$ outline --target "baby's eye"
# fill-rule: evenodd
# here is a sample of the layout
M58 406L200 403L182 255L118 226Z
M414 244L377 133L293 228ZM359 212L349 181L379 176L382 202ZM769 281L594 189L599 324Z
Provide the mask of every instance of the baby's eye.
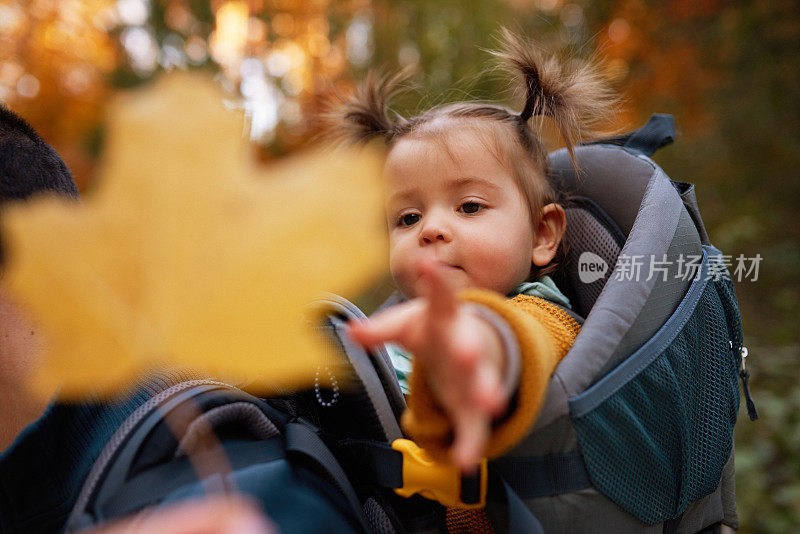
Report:
M398 220L398 226L411 226L420 220L420 215L416 213L407 213L400 216Z
M459 208L463 213L468 214L472 214L476 213L485 207L481 204L476 202L465 202Z

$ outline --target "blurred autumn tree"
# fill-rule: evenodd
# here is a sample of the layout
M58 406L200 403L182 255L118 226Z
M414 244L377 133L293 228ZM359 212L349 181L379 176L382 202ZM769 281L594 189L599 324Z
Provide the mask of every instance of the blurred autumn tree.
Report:
M699 201L713 242L730 255L763 256L758 280L738 283L753 375L753 387L764 417L757 424L739 424L737 454L740 475L739 494L744 531L787 532L800 530L800 385L793 378L800 363L796 319L800 314L800 227L795 218L800 199L800 16L797 1L648 0L437 0L241 0L0 0L0 97L34 124L65 156L82 188L89 186L102 139L104 104L116 88L146 83L167 68L213 69L230 92L231 102L244 107L251 119L251 136L262 143L266 158L292 151L307 144L317 131L316 113L331 89L344 89L360 79L367 69L417 66L419 89L396 102L400 112L450 100L481 98L496 100L505 96L505 82L491 75L484 48L492 48L495 31L502 25L537 37L549 47L585 56L598 49L607 60L607 73L625 97L625 106L613 126L633 128L655 111L674 114L680 132L675 144L656 155L672 178L696 182Z
M207 1L96 0L84 2L73 0L0 0L0 97L29 120L63 153L82 189L89 185L102 136L104 108L114 89L146 83L161 72L175 68L208 68L220 73L220 80L231 93L231 101L245 108L251 123L251 135L276 153L287 152L314 133L309 129L322 93L346 71L348 56L352 62L369 60L367 41L372 28L362 13L370 4L362 0L331 5L326 1Z

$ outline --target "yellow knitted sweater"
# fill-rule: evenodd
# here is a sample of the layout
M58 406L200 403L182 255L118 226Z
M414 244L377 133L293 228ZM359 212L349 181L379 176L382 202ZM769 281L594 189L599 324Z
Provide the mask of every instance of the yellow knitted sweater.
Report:
M517 444L530 430L540 410L549 380L556 366L567 353L579 331L580 326L570 315L558 306L538 297L522 295L509 299L488 290L472 289L459 293L459 299L487 306L503 318L514 332L520 348L521 364L517 402L512 413L494 428L485 452L486 457L497 457ZM449 418L438 406L433 394L426 381L423 365L415 358L410 379L410 391L407 410L402 419L403 428L409 436L435 457L443 458L452 443L453 431Z

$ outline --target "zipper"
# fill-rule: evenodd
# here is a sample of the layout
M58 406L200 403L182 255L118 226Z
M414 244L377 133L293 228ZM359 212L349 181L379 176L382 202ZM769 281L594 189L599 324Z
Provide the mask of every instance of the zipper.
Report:
M739 372L739 377L742 383L742 388L745 399L748 415L751 421L755 421L759 418L757 410L749 389L749 382L750 374L746 367L746 360L749 354L749 349L743 345L738 349L741 361L741 368ZM733 349L733 344L731 341L731 345Z

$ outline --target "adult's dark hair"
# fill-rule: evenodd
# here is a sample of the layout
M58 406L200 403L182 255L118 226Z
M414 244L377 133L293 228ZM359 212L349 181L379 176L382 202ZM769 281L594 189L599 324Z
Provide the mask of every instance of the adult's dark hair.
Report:
M51 191L77 198L78 193L69 170L55 149L39 136L27 122L0 103L0 202L17 199L24 199L40 192Z
M2 217L2 206L8 201L25 199L38 193L51 192L78 199L78 192L69 169L54 148L41 138L27 122L0 103L0 217ZM2 242L0 242L0 266L2 263Z

